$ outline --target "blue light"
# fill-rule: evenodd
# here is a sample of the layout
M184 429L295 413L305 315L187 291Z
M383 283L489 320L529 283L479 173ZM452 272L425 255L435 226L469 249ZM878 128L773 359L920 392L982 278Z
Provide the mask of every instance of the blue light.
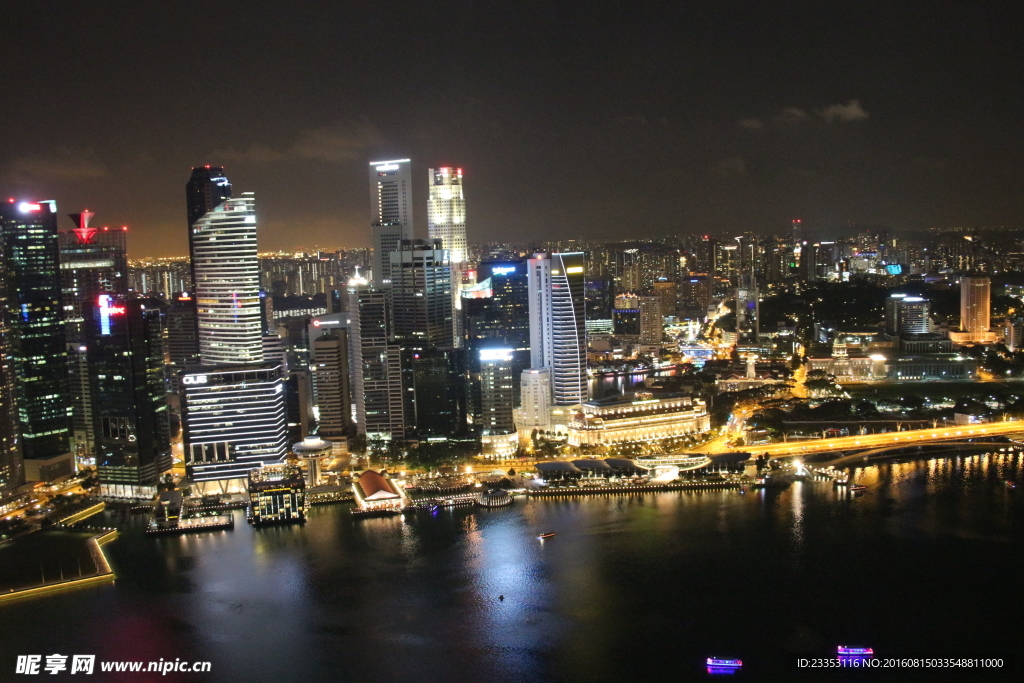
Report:
M506 275L516 272L516 266L496 266L491 269L492 275Z

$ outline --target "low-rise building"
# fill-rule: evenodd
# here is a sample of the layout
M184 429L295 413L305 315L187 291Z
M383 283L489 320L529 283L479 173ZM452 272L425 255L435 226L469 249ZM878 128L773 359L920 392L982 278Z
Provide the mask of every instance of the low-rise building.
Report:
M667 394L657 398L650 393L637 393L586 401L568 424L568 444L574 446L595 446L646 442L702 433L710 430L710 421L706 405L702 400L678 394Z
M305 520L306 501L305 496L305 481L300 467L293 465L279 465L260 468L250 472L248 488L250 499L249 521L254 524L263 524L301 522Z

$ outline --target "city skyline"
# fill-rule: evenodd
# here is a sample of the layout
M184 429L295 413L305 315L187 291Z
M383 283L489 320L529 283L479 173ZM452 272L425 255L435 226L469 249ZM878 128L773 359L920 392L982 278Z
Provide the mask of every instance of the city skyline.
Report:
M798 216L811 234L830 234L851 225L912 229L956 225L1020 225L1024 199L1010 187L1023 139L1015 120L1021 104L1006 4L933 12L912 3L879 11L869 4L822 13L786 10L734 13L722 8L643 8L619 22L615 9L596 9L589 23L567 10L541 11L527 3L499 16L485 9L449 17L412 9L393 18L388 49L366 64L347 54L378 54L373 7L280 9L256 2L248 7L250 30L212 36L216 22L197 25L183 8L126 7L121 16L100 18L85 8L12 8L4 43L13 54L35 57L3 75L4 91L38 93L0 118L0 176L8 193L57 199L62 206L95 206L112 224L128 224L137 256L182 255L187 250L180 226L180 174L185 168L209 163L223 166L236 183L258 193L267 248L367 246L364 164L373 159L412 158L416 223L425 225L427 169L450 165L463 168L472 185L471 228L476 241L490 241L504 235L612 238L621 230L644 234L782 230ZM180 84L179 71L201 71L201 57L178 46L215 43L228 54L216 83ZM458 47L453 52L418 51L427 38ZM192 107L198 97L219 115L198 117ZM28 15L39 29L32 35L13 29ZM95 38L86 56L75 48L84 33ZM278 40L292 46L283 52L256 48ZM44 53L30 43L41 34L49 38ZM241 83L261 82L259 98ZM57 117L74 103L76 118ZM502 39L487 40L501 22Z

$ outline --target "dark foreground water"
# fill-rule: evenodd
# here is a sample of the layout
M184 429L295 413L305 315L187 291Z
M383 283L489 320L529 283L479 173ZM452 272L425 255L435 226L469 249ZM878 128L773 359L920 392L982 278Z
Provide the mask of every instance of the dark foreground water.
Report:
M837 644L870 645L881 655L1014 656L1024 636L1020 609L1022 480L1018 455L997 455L886 464L856 472L869 491L856 499L823 483L799 483L782 492L704 492L524 501L506 509L352 521L345 506L316 507L304 526L251 529L238 514L234 531L154 539L130 529L107 549L118 576L117 584L0 606L0 681L33 679L13 675L15 654L94 654L104 660L210 659L213 674L192 678L138 674L65 677L69 680L342 681L651 681L707 679L700 662L709 655L743 658L745 680L835 680L835 673L798 674L793 665L798 656L829 655ZM918 671L887 677L874 670L851 676L861 680L918 680ZM999 676L974 670L952 680L995 680ZM557 537L541 542L536 533L557 530ZM1021 488L1010 492L1002 478L1015 479Z

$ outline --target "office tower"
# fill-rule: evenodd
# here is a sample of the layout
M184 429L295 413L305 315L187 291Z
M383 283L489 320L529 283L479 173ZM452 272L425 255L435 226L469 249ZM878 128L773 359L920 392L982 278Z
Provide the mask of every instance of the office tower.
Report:
M960 283L961 305L961 330L977 337L983 336L990 331L990 316L991 312L990 289L991 285L989 277L962 277Z
M694 271L705 273L710 277L714 277L719 273L718 254L718 240L707 235L703 235L695 250L695 267L690 268L691 272Z
M172 393L180 393L179 378L180 373L188 368L199 364L199 348L195 299L185 292L173 298L166 317L167 350Z
M442 249L440 239L427 240L403 240L398 249L390 254L390 268L393 303L394 337L401 341L429 346L454 346L452 314L452 291L451 268L448 250Z
M214 209L232 196L232 186L224 174L223 168L207 165L199 167L193 167L190 179L186 185L187 216L189 232L190 257L194 264L195 254L193 249L192 228L196 222L206 214Z
M449 251L451 264L460 264L466 261L468 252L467 241L465 200L463 188L463 174L462 169L443 167L438 169L429 169L428 238L441 240L443 248Z
M800 254L800 265L801 277L808 281L813 281L817 279L817 262L819 245L815 243L805 241L801 243Z
M481 409L477 422L483 435L506 434L516 431L514 419L514 411L519 391L518 375L522 372L522 368L517 366L514 349L508 348L492 347L478 350L480 370L480 397Z
M799 246L803 240L802 219L793 219L791 222L791 244L795 247Z
M531 333L531 368L550 368L553 403L560 406L580 404L587 398L585 312L585 260L583 252L570 253L536 254L528 262L530 327Z
M587 320L608 320L612 318L612 310L614 306L615 292L614 278L609 276L601 276L597 277L588 277L585 284L585 304Z
M280 365L270 363L196 368L182 374L182 411L186 465L189 478L195 482L200 492L244 490L246 476L250 470L282 462L287 452L287 430L284 397L284 380Z
M373 263L372 282L377 288L391 281L389 253L397 250L402 240L414 239L411 163L409 159L386 161L370 162L369 175L371 198L371 235L373 251Z
M64 325L62 319L59 249L55 202L12 202L0 204L0 234L4 243L4 255L8 277L6 302L11 330L17 405L26 481L52 481L73 473L74 462L70 447L69 399Z
M129 498L152 498L155 494L160 474L171 469L172 461L164 375L163 314L157 301L100 294L87 322L88 371L93 434L95 438L94 453L102 495Z
M68 358L69 390L72 412L72 431L76 456L80 459L92 459L95 452L93 421L87 362L87 322L92 316L98 297L104 294L120 297L128 295L128 271L126 249L127 227L115 229L89 227L94 213L87 211L69 215L76 227L59 233L60 265L64 319Z
M434 438L449 438L463 433L466 426L466 394L464 350L450 347L444 348L404 345L402 349L402 368L405 403L404 410L407 436L421 439Z
M664 320L662 312L662 298L658 296L640 296L639 301L640 327L640 343L645 344L661 344L664 334Z
M7 506L16 498L17 490L22 482L22 460L15 402L14 371L11 349L11 338L9 312L7 305L7 261L5 257L4 241L0 238L0 514L7 512Z
M191 229L193 279L196 299L200 358L203 365L218 365L257 364L262 362L262 355L259 268L257 253L257 229L254 194L244 192L241 197L224 201L197 219Z
M363 279L353 278L349 286L349 312L351 319L349 337L354 401L356 406L356 422L358 434L386 439L403 438L405 426L401 363L401 347L393 342L391 331L391 290L373 287Z
M885 332L892 335L907 334L917 334L929 332L929 316L930 306L929 301L920 297L910 297L905 294L898 293L890 295L885 302Z
M349 353L346 333L343 329L334 332L322 334L312 341L311 360L314 401L317 408L317 419L320 437L341 437L348 434L352 421L352 413L350 399L350 380Z

